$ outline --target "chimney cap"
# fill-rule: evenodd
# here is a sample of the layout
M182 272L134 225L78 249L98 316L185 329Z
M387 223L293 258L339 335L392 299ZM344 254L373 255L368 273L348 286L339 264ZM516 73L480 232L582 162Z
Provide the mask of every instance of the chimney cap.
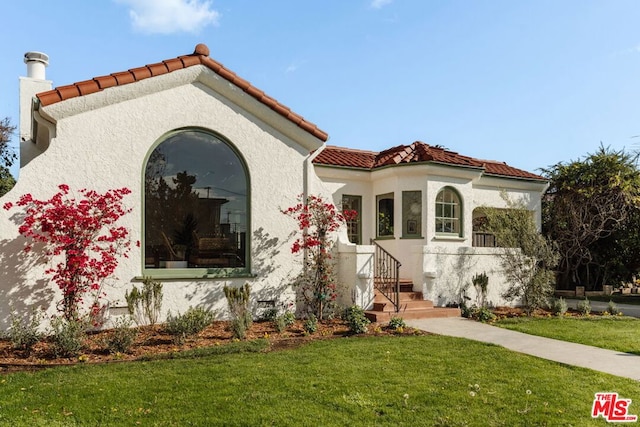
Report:
M41 52L33 51L29 51L24 54L24 61L25 63L34 62L39 62L45 65L46 66L48 66L49 62L49 56L46 54Z

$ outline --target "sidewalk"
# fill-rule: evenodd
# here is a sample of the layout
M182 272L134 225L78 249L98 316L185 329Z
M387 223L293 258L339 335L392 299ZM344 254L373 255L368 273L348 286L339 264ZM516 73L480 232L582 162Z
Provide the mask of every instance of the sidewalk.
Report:
M640 356L547 338L530 335L485 324L464 318L445 318L410 320L405 321L409 326L432 333L463 338L500 345L511 350L570 365L582 367L640 381Z

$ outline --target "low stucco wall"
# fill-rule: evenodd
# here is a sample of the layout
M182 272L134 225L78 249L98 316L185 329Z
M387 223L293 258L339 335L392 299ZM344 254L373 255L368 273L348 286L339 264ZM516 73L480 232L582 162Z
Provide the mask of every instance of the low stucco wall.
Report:
M424 246L414 249L414 271L413 276L414 290L423 292L425 299L431 300L437 305L443 306L452 303L460 303L463 299L463 294L471 299L466 304L474 304L478 296L476 290L472 284L473 275L484 273L488 274L489 280L485 302L491 306L508 305L515 305L519 301L507 301L502 296L508 287L508 283L501 266L499 254L503 250L499 248L455 247L436 247Z

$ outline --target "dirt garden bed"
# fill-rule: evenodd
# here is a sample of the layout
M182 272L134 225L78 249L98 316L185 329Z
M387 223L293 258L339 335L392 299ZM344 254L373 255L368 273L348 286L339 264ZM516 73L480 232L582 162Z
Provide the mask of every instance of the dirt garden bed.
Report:
M227 321L216 321L196 336L187 340L182 344L176 344L171 335L165 332L163 325L145 326L136 328L138 333L134 343L127 353L110 353L106 348L105 341L112 332L108 330L89 333L86 342L85 349L75 358L56 358L51 346L46 339L36 344L30 353L15 349L7 338L0 340L0 372L31 370L54 366L74 365L81 363L110 363L161 358L177 353L193 350L227 345L239 341L234 339ZM305 333L302 321L298 320L284 332L278 333L273 322L254 322L247 334L247 341L262 339L265 341L265 352L296 347L315 340L339 338L349 336L349 327L343 320L333 320L318 322L318 330L313 334ZM399 331L390 330L381 324L369 324L369 335L423 335L422 331L409 328Z

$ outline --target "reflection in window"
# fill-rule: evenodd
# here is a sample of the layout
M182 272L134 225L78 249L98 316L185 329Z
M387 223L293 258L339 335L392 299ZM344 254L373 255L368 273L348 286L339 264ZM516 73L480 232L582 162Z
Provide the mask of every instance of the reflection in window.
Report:
M247 173L243 162L230 145L212 134L201 131L192 130L175 133L158 145L148 159L145 174L145 236L144 255L146 268L216 268L245 267L247 259L247 226L248 222Z
M356 217L347 221L346 220L347 233L349 242L356 244L362 244L361 231L361 215L362 197L354 195L342 195L342 207L343 211L348 210L356 211Z
M436 211L435 215L436 227L436 233L445 234L454 234L461 236L461 208L460 198L457 192L451 188L447 187L439 192L436 198Z
M376 196L377 206L377 237L394 236L394 197L393 193Z
M420 237L422 232L421 229L422 203L422 191L402 191L402 211L403 237Z

